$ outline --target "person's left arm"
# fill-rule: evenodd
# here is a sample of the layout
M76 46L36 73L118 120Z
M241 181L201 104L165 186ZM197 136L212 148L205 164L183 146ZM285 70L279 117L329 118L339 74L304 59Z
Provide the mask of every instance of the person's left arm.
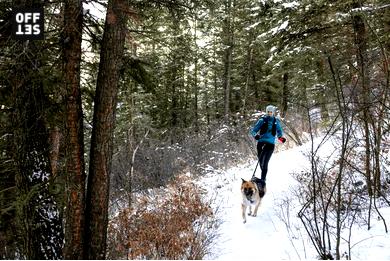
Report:
M278 118L276 121L276 128L278 140L283 143L286 141L285 137L283 137L283 132L280 121Z

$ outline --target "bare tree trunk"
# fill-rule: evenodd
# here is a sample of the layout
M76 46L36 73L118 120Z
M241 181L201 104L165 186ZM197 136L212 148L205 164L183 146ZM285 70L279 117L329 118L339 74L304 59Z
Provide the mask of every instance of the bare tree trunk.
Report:
M214 60L213 67L213 81L214 91L213 95L214 111L214 117L215 119L219 119L221 115L220 116L218 102L219 97L218 90L218 74L217 67L218 63L217 58L217 52L216 54L217 48L217 43L216 36L213 41L213 56Z
M355 44L357 48L357 62L360 75L359 80L360 78L361 87L359 95L360 105L363 107L358 109L362 109L362 120L365 138L365 174L367 182L367 186L369 195L372 196L373 194L373 187L371 173L371 161L370 130L369 125L371 121L371 117L369 109L371 104L370 103L370 95L369 82L368 67L367 44L367 38L368 36L366 30L365 23L362 17L359 13L355 13L352 18L353 27L355 34ZM358 1L354 1L352 4L352 8L362 8L362 3Z
M65 236L64 259L83 259L84 237L84 231L85 221L84 217L85 203L85 181L86 177L85 172L84 152L83 129L83 122L82 105L80 87L80 69L81 55L82 27L83 17L81 0L65 0L64 17L64 33L63 38L65 41L63 48L63 62L66 97L66 187Z
M246 78L245 85L243 92L243 102L241 114L242 114L245 119L246 117L246 113L247 107L246 109L247 101L248 91L250 79L252 72L251 73L252 68L253 54L252 40L251 38L251 40L248 47L248 54L247 52L248 57L248 61Z
M207 137L210 137L211 135L211 128L210 124L211 120L209 101L208 88L208 84L207 77L204 77L204 99L206 114L207 133Z
M224 118L225 122L229 121L230 112L231 80L232 55L233 53L233 33L234 35L233 28L233 11L232 0L225 0L225 12L224 31L225 43L224 66L223 84L224 92Z
M108 219L108 211L109 189L112 158L113 137L119 80L119 71L122 65L122 59L125 41L126 29L128 7L123 0L110 0L108 4L101 51L99 69L95 99L92 136L91 140L90 167L88 178L86 204L86 223L85 246L85 259L105 259L106 253L106 246Z
M282 105L281 116L283 118L285 117L288 109L288 100L289 96L288 79L288 74L286 71L283 75L283 92L282 97L283 97L282 101Z
M194 118L195 132L198 133L199 131L199 119L198 96L199 92L198 81L198 47L196 43L197 37L197 25L198 21L197 14L195 14L194 27L194 32L195 52L195 59L194 78L194 85L193 83L194 89Z

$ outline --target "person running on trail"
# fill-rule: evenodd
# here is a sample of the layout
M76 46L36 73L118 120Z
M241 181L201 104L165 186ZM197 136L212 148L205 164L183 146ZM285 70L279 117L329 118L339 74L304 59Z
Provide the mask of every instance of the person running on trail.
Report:
M281 127L280 121L275 117L275 113L276 107L272 105L268 105L266 108L267 115L263 116L258 120L254 126L251 131L252 136L257 140L257 155L261 170L261 176L260 183L264 188L266 184L266 178L268 170L268 163L271 157L275 147L275 135L277 135L279 141L283 143L287 140L283 136L283 131Z

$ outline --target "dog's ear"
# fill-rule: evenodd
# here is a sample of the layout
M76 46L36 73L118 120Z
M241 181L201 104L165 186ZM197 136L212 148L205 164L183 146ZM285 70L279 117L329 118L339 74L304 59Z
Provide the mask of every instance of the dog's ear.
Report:
M241 180L242 178L242 183L246 182L242 177Z

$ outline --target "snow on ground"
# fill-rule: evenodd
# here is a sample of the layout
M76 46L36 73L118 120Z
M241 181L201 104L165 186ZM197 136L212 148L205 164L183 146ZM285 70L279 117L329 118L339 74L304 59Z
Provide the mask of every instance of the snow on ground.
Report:
M242 223L241 210L241 196L240 192L241 178L248 180L251 178L256 165L255 158L252 163L239 166L224 171L213 171L200 180L200 184L207 189L209 194L215 198L214 208L218 208L218 216L222 221L219 231L220 235L213 249L213 253L205 259L226 259L230 260L255 259L269 260L274 259L285 260L296 259L317 259L317 254L297 215L300 207L296 199L291 196L298 182L291 176L292 172L307 169L308 163L304 153L310 149L309 144L273 154L270 161L267 179L267 192L259 209L257 217L247 217L247 224ZM372 218L372 229L368 231L366 227L359 227L352 233L352 259L364 260L371 259L390 260L390 235L385 233L383 222ZM333 153L333 146L331 142L327 142L322 149L322 154ZM386 220L390 222L390 208L381 210ZM258 168L255 176L260 177L260 172ZM320 143L320 138L315 141Z

